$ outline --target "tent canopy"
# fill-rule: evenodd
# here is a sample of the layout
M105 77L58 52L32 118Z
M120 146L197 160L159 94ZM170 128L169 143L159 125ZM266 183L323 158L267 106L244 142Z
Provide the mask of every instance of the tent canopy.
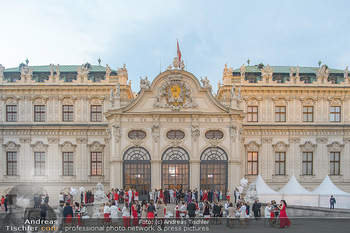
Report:
M251 183L255 183L256 185L256 189L257 187L258 194L277 194L279 193L275 191L268 186L263 179L260 174L256 177L256 179Z
M291 178L290 178L288 182L279 192L289 195L311 195L315 193L310 192L303 187L301 185L296 179L294 175L294 173Z
M350 194L343 191L336 186L329 177L328 174L323 181L313 192L313 193L323 195L338 195L349 196L350 198Z

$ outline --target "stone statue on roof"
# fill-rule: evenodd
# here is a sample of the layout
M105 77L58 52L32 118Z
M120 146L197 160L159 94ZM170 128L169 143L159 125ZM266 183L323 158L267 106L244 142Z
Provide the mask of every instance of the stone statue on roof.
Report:
M237 96L237 100L239 100L240 102L241 98L241 86L239 86L238 89Z
M109 77L111 73L111 69L108 65L107 63L106 66L106 75L104 76Z
M203 80L201 76L201 82L203 86L204 89L211 89L212 87L210 84L210 82L207 77L206 75L204 79Z
M110 92L110 96L109 101L112 102L114 101L114 92L113 87L109 87L111 88Z
M166 70L172 70L172 65L170 64L167 68Z
M179 58L178 57L174 57L173 63L173 67L175 68L179 68L180 66Z
M241 78L242 77L246 76L245 75L245 68L244 64L243 64L240 69Z
M32 76L33 72L33 69L31 68L27 65L23 66L22 66L20 71L21 73L21 75L30 76Z
M347 66L344 71L344 79L348 77L348 66ZM1 75L1 67L0 69L0 77ZM0 64L0 66L1 66L1 65Z
M299 66L297 64L296 71L296 77L299 77Z
M58 63L56 67L55 65L56 71L56 76L60 76L60 67Z
M236 92L236 87L234 83L231 90L231 99L235 98Z
M262 75L263 76L267 75L265 76L271 76L273 75L273 71L274 71L272 67L268 66L270 65L268 63L267 66L261 69Z
M1 63L0 66L0 77L3 77L4 75L4 71L5 67L4 66L3 67Z
M150 82L147 77L146 75L145 79L142 79L142 77L140 77L140 89L143 89L148 90L150 87Z
M117 82L116 87L116 93L115 98L118 98L119 99L121 95L121 91L120 84L121 83Z
M126 64L124 63L122 68L117 68L117 72L118 76L127 76L128 74L128 72L126 68Z
M50 76L54 76L54 64L51 63L50 66Z
M225 66L223 70L223 75L225 76L228 72L227 63L225 63Z
M185 66L183 59L180 63L180 70L184 70Z
M290 77L293 77L294 69L292 65L290 68Z

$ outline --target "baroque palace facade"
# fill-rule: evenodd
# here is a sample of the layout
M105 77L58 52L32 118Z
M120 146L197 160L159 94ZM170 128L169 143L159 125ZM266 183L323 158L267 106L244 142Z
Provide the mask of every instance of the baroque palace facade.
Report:
M344 191L350 191L350 78L347 71L331 69L324 65L319 67L245 66L235 70L225 65L222 82L218 87L218 93L214 94L207 78L199 80L192 74L184 70L184 65L174 58L174 67L170 66L150 83L146 78L141 80L139 93L132 92L125 65L116 70L98 65L66 66L62 65L30 66L23 64L18 68L6 69L0 65L1 93L0 105L1 141L0 162L0 193L6 193L16 185L27 184L40 187L55 200L60 191L68 192L70 187L92 189L101 181L107 189L129 187L137 188L142 196L151 188L175 188L190 189L209 188L233 191L243 176L253 181L258 173L275 189L281 188L293 173L305 188L313 189L328 175Z

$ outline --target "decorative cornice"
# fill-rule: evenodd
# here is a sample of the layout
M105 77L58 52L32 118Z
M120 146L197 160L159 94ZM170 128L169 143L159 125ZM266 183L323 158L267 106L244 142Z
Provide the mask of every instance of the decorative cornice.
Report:
M96 141L92 142L93 143L87 145L89 150L92 151L103 151L105 146L106 145L101 144L97 141Z

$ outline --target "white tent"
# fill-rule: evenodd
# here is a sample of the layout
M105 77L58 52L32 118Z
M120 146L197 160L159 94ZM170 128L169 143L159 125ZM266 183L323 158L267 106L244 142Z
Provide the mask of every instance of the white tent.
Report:
M287 204L294 205L314 206L318 206L318 195L311 192L310 192L303 187L301 185L296 179L294 175L294 173L286 185L278 192L282 192L282 198L286 200Z
M279 201L280 200L282 196L281 193L279 193L275 191L268 186L263 179L260 174L256 177L256 179L251 183L255 183L257 189L258 195L260 202L267 203L273 200Z
M314 193L319 195L319 205L317 206L324 207L328 207L330 206L329 201L331 195L333 195L336 200L336 208L343 208L350 209L350 194L343 191L336 186L331 180L328 175L327 175L323 181L313 192Z

